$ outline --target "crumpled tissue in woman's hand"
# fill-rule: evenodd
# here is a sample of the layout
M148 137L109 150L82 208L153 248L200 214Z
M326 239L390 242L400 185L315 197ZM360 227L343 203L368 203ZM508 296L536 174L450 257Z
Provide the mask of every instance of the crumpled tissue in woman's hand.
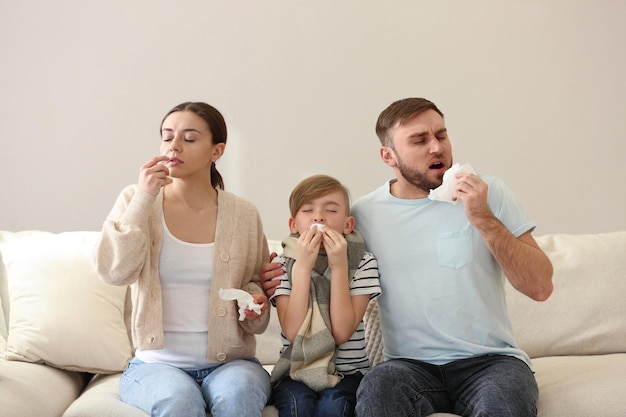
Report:
M245 309L247 308L257 313L257 314L261 314L262 304L255 303L252 295L244 290L231 288L227 289L219 289L219 297L223 300L236 300L239 308L239 321L243 321L245 318Z

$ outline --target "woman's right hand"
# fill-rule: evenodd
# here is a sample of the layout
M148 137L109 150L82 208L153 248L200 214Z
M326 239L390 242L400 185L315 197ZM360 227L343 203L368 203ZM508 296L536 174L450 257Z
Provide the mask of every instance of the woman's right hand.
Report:
M169 161L169 157L165 156L157 156L149 160L141 166L138 185L141 190L151 195L156 196L162 187L168 183L168 178L169 172L168 167L159 163Z

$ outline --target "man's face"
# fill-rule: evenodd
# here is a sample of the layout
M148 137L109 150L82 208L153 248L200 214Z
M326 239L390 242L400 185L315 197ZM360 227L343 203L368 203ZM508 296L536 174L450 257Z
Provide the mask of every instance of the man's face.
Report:
M382 146L381 151L381 156L386 164L392 167L396 173L398 183L411 189L411 197L423 197L428 195L430 189L434 189L441 185L445 171L452 166L452 150L443 118L435 110L429 109L411 119L403 125L395 127L391 132L393 147Z

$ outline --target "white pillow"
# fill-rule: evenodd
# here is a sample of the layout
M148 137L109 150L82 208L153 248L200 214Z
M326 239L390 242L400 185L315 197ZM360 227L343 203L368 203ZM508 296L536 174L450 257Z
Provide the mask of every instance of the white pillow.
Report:
M131 357L131 346L124 320L124 310L127 287L117 287L103 283L95 273L92 258L92 251L100 232L66 232L57 234L38 234L9 241L0 247L6 270L10 308L8 335L4 355L6 359L30 362L40 362L67 370L97 373L112 373L122 371Z
M626 292L626 231L580 235L568 234L556 234L540 236L535 239L551 260L554 268L554 292L546 302L536 302L516 291L507 282L507 300L515 337L520 346L533 358L548 356L605 354L623 352L626 345L626 304L623 299Z
M32 230L30 231L13 232L9 231L0 231L0 352L4 352L6 345L6 340L8 333L9 303L7 281L5 268L2 261L1 246L10 240L33 234L44 233L50 233Z
M5 310L7 310L8 304L8 293L6 283L6 272L2 260L2 256L0 251L0 351L4 351L6 344L6 339L8 332L7 328L7 324ZM6 297L7 302L3 302Z

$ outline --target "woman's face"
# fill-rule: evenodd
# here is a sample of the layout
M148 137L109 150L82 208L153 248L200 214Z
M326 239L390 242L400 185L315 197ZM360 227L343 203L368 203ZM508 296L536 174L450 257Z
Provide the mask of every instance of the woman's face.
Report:
M200 172L209 174L211 165L223 154L225 143L213 144L212 134L205 120L191 111L178 111L167 116L162 125L161 130L162 141L160 148L161 154L166 155L170 158L167 164L171 177L180 178Z

